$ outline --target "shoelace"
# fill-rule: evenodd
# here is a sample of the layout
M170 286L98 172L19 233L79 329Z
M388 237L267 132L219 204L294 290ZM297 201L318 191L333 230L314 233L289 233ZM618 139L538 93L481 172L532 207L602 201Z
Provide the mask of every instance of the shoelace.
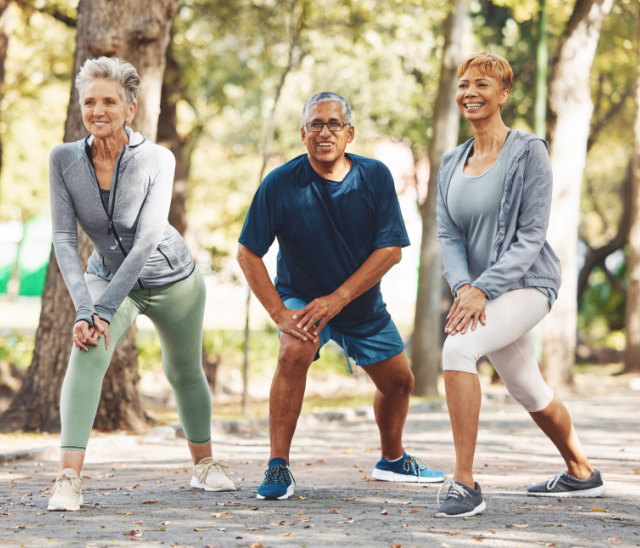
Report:
M567 475L567 470L566 470L559 474L558 474L550 479L547 484L547 490L553 490L560 478L566 475Z
M290 476L294 483L297 485L296 481L288 467L285 465L279 464L272 467L267 468L265 472L265 483L276 483L281 481L286 484L287 482L287 475Z
M71 484L72 488L77 492L81 492L81 479L77 476L71 476L67 474L61 474L56 480L53 487L52 491L52 495L55 494L61 490L64 482L67 481Z
M468 495L467 491L461 486L456 483L451 479L447 479L442 485L439 490L437 494L437 505L440 506L440 497L442 492L445 491L446 487L449 487L445 500L449 498L455 498L460 500Z
M226 470L230 467L220 462L216 461L211 457L208 457L201 459L197 466L202 466L202 467L198 474L197 478L200 483L204 484L208 475L212 470L216 469L224 474L227 478L231 479L229 475Z
M412 456L408 456L405 460L403 464L403 469L407 472L412 473L419 476L421 469L427 469L428 467L423 461L416 457Z

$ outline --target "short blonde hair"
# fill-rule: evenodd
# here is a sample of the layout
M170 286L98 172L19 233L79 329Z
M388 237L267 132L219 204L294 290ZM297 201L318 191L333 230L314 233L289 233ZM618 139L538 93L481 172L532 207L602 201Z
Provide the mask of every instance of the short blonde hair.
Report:
M511 67L508 61L500 55L488 53L483 51L473 54L459 65L457 74L458 80L469 68L476 68L487 75L501 81L503 90L511 90L514 80L514 75Z
M127 108L132 103L137 103L137 95L140 90L140 78L135 68L128 62L115 58L110 58L102 56L96 59L87 59L76 76L75 85L79 92L79 101L81 105L85 89L90 82L96 79L104 79L116 82L118 84L120 95Z

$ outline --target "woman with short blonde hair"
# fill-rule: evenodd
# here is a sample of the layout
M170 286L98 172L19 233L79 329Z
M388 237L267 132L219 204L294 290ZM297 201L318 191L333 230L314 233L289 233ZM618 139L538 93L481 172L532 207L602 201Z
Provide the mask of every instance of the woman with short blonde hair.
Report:
M487 355L513 397L524 406L538 425L558 448L567 465L567 470L546 482L530 487L528 495L563 497L601 496L606 492L600 473L592 467L582 449L565 406L543 380L537 363L532 330L548 313L556 298L561 280L560 263L546 239L552 195L552 175L546 142L533 134L508 128L502 121L501 113L513 85L514 75L508 62L499 55L482 52L472 55L459 66L456 101L462 114L472 125L474 137L443 157L438 180L437 210L439 234L445 276L455 297L445 330L448 334L442 354L447 402L452 425L456 455L454 480L447 480L438 494L438 517L466 517L482 512L486 507L479 484L473 480L472 467L478 431L481 391L476 369L477 360ZM441 507L439 497L443 491L446 497Z
M54 247L58 264L77 311L73 334L74 345L62 388L60 408L62 428L60 473L53 487L48 510L77 511L82 503L80 471L100 397L102 381L116 346L139 314L148 316L156 328L162 345L164 370L174 391L177 406L194 463L191 485L210 491L235 489L223 465L212 458L210 435L211 407L210 391L201 364L202 333L205 297L204 282L182 237L168 222L175 165L175 159L169 150L148 141L128 127L135 117L140 79L133 65L118 59L103 57L85 62L76 79L83 121L90 134L86 139L57 146L50 155L50 181ZM78 223L93 243L94 249L83 274L78 252Z

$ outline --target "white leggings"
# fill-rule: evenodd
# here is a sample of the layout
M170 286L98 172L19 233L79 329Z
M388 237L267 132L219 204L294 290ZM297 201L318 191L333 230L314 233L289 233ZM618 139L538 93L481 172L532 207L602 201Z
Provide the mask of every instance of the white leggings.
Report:
M529 412L541 411L548 406L553 397L553 390L544 382L537 363L532 332L533 327L539 323L549 311L548 297L534 287L509 291L496 299L486 302L486 327L479 323L475 331L468 329L466 333L447 337L443 349L443 369L477 374L476 365L480 358L487 355L512 396Z

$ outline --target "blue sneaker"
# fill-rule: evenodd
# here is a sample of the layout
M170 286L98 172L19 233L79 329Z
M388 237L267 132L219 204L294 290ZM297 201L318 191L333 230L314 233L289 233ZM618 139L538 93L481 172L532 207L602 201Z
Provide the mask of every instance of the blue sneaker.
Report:
M444 482L447 478L447 473L431 469L417 457L411 456L404 452L403 457L399 460L390 462L383 458L376 464L371 477L379 481L400 482L429 483L435 483Z
M272 458L265 473L265 478L262 483L257 492L257 498L263 500L287 500L294 492L294 479L284 459L278 458Z

